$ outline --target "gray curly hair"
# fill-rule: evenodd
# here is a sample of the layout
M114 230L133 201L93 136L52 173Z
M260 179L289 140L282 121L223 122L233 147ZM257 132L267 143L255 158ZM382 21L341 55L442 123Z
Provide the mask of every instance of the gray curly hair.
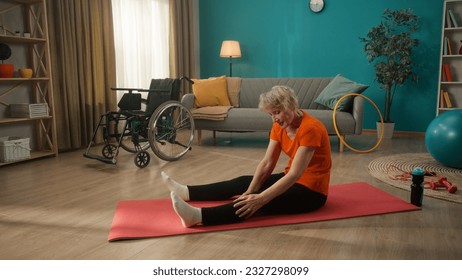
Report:
M276 85L278 86L273 86L271 90L267 92L261 94L259 100L259 108L261 111L265 111L269 109L279 109L284 111L291 110L295 110L299 107L298 101L292 88L286 86Z

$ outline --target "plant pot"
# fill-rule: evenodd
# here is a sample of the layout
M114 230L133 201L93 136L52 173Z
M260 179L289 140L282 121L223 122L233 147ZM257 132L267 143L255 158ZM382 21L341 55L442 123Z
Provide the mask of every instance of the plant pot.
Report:
M12 64L0 64L0 78L12 78L14 73L14 65Z
M395 123L393 122L384 122L383 124L384 126L383 139L391 139L392 137L393 136ZM377 138L380 138L381 133L382 129L382 125L381 122L377 122L376 124L377 128Z

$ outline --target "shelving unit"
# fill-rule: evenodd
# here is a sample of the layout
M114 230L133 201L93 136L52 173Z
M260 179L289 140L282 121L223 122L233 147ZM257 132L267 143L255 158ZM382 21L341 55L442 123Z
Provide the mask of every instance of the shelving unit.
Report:
M462 37L462 0L446 0L444 3L442 29L440 61L439 88L438 88L436 116L448 110L462 109L462 52Z
M0 78L0 136L17 136L30 138L31 146L31 159L57 155L57 142L51 71L50 53L49 49L46 7L46 0L0 0L0 42L8 44L14 54L8 63L15 64L15 76L11 78ZM10 118L8 106L14 103L48 103L49 116L34 118ZM33 78L21 78L16 71L20 68L33 68ZM19 35L12 34L11 32L5 31L5 27L20 31ZM30 33L30 37L23 37L24 32ZM1 166L10 163L0 163Z

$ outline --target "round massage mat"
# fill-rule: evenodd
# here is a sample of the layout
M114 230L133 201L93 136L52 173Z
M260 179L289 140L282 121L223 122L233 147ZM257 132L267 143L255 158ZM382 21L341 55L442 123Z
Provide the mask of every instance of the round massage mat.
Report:
M424 194L427 196L454 202L462 203L462 169L456 169L443 166L432 158L430 154L426 153L406 153L382 157L372 160L369 164L368 168L371 175L376 178L395 187L410 191L411 180L412 178L410 172L416 167L421 167L428 173L434 173L434 176L425 176L425 187ZM458 187L458 190L452 194L445 189L441 188L434 190L428 188L430 182L435 182L441 177L446 177L449 182Z

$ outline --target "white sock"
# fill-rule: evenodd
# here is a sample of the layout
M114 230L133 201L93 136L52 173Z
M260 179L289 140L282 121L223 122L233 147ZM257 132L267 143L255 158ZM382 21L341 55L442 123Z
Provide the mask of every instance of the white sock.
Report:
M173 206L175 211L181 219L182 223L184 227L191 227L196 225L202 222L202 216L201 209L196 207L194 207L185 202L184 200L173 192L171 192L171 197Z
M175 193L185 201L189 201L189 191L186 185L183 185L177 182L170 177L164 172L162 170L161 174L163 181L168 184L167 185L170 191Z

